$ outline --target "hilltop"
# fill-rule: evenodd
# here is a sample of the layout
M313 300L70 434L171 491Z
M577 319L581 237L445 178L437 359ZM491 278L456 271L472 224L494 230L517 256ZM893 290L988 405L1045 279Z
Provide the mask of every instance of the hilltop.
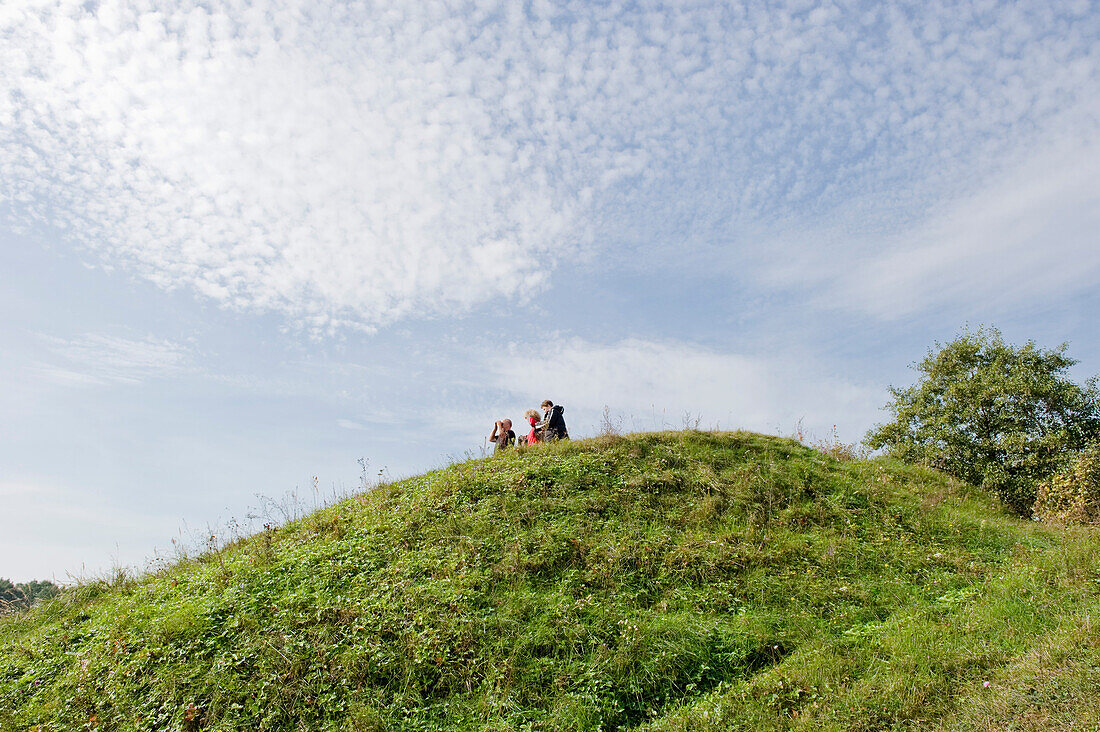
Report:
M391 484L146 577L84 584L30 610L0 620L0 730L619 730L1091 728L1100 723L1100 644L1090 619L1100 611L1100 542L1088 530L1056 530L1007 515L975 487L887 459L841 461L791 440L753 434L686 431L573 441L465 462Z

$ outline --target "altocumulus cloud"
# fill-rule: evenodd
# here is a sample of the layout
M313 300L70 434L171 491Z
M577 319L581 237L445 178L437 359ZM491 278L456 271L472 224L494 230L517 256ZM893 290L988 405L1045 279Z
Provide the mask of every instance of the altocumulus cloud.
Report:
M690 213L728 228L745 219L778 219L826 209L873 191L939 186L1096 95L1096 21L1089 4L1018 3L1010 8L864 3L697 4L689 8L585 3L414 3L274 2L144 3L10 0L0 7L0 196L13 217L62 229L107 262L120 264L167 288L185 286L228 307L272 311L308 328L377 327L399 318L466 311L493 298L536 292L563 259L600 252L602 233L592 222L628 226L630 213L679 189L704 209Z

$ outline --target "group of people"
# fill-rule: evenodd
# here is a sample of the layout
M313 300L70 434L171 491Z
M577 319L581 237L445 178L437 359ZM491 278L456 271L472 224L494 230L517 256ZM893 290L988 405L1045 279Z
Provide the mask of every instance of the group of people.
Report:
M543 411L541 415L538 410L530 409L524 414L531 428L528 434L518 438L519 444L530 445L540 442L549 442L569 438L563 415L564 408L560 405L555 405L549 400L544 400L541 405ZM512 430L512 421L506 418L497 421L489 438L495 445L495 452L517 445L517 434Z

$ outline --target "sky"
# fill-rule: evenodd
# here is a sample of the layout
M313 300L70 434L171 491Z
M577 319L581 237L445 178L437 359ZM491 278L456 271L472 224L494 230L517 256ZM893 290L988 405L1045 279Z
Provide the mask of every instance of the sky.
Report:
M481 455L495 419L521 415L547 398L562 405L573 436L595 435L607 419L623 431L701 427L859 441L885 414L889 386L913 383L912 364L968 326L995 325L1011 343L1068 344L1079 381L1100 371L1100 5L1097 1L945 2L432 2L4 0L0 13L0 577L74 582L128 567L141 572L211 532L224 538L288 507Z

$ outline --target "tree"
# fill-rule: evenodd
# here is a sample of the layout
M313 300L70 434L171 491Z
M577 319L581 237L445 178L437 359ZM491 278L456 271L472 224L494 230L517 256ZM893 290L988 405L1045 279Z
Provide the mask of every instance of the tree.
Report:
M1005 343L998 329L981 327L975 332L966 331L955 340L932 351L915 367L922 375L916 384L906 389L890 387L893 400L884 407L893 413L894 421L874 427L864 440L867 445L911 462L925 463L996 493L1007 505L1021 514L1030 514L1039 482L1049 477L1070 456L1083 449L1100 435L1100 401L1094 376L1081 387L1064 375L1077 362L1066 355L1066 343L1053 350L1042 350L1030 341L1019 349Z

